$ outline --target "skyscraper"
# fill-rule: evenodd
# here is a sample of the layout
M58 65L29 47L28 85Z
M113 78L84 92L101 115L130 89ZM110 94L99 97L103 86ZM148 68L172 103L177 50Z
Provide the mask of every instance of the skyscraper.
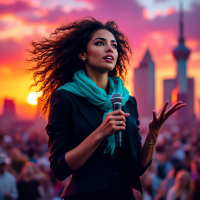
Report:
M151 55L148 49L147 49L145 54L141 62L140 63L139 67L134 70L134 96L136 97L139 115L140 118L147 117L152 117L152 112L154 108L155 110L155 74L154 63L152 59Z
M4 99L3 113L2 114L0 117L0 125L1 130L5 129L5 130L15 122L19 119L18 118L16 114L15 105L14 101L11 99Z

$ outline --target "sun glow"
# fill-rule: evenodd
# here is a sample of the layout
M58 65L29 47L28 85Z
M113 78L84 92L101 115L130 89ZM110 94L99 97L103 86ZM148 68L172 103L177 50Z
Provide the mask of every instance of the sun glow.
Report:
M37 98L41 96L42 94L42 92L31 92L27 97L27 102L32 105L37 105L38 101L37 103Z

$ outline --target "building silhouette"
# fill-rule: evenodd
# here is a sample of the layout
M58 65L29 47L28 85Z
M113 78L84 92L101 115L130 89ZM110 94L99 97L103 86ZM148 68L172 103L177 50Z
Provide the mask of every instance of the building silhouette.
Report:
M168 79L164 80L164 104L168 99L169 101L168 107L170 107L176 103L176 102L181 101L187 105L176 112L176 113L172 115L173 119L176 124L189 124L195 121L194 108L194 79L192 78L187 77L187 61L189 57L190 53L190 50L186 47L184 43L183 28L183 17L182 4L180 4L180 18L179 27L180 31L179 42L178 46L174 49L172 53L177 62L177 66L176 75L175 79Z
M18 118L16 114L15 105L14 101L11 99L4 99L3 112L1 116L0 117L0 123L6 125L8 125L16 121L17 121Z
M147 49L145 54L141 62L140 63L139 67L134 70L134 96L136 97L138 110L140 119L152 117L152 113L155 108L155 68L149 49Z

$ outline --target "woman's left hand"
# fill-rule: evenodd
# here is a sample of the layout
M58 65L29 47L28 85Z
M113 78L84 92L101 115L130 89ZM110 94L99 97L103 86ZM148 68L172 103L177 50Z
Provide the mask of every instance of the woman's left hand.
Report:
M166 121L168 117L178 110L182 107L184 107L186 104L181 101L180 101L176 103L170 108L166 111L167 106L169 102L170 101L166 101L160 113L156 113L155 109L154 111L153 109L153 117L151 121L149 123L149 132L152 132L153 133L155 137L157 137L160 131L162 124Z

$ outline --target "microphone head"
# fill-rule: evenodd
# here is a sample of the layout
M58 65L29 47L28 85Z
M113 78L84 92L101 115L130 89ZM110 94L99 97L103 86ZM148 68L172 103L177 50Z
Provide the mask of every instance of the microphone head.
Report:
M112 95L111 100L112 104L118 103L122 103L123 99L121 95L118 93L116 93Z

